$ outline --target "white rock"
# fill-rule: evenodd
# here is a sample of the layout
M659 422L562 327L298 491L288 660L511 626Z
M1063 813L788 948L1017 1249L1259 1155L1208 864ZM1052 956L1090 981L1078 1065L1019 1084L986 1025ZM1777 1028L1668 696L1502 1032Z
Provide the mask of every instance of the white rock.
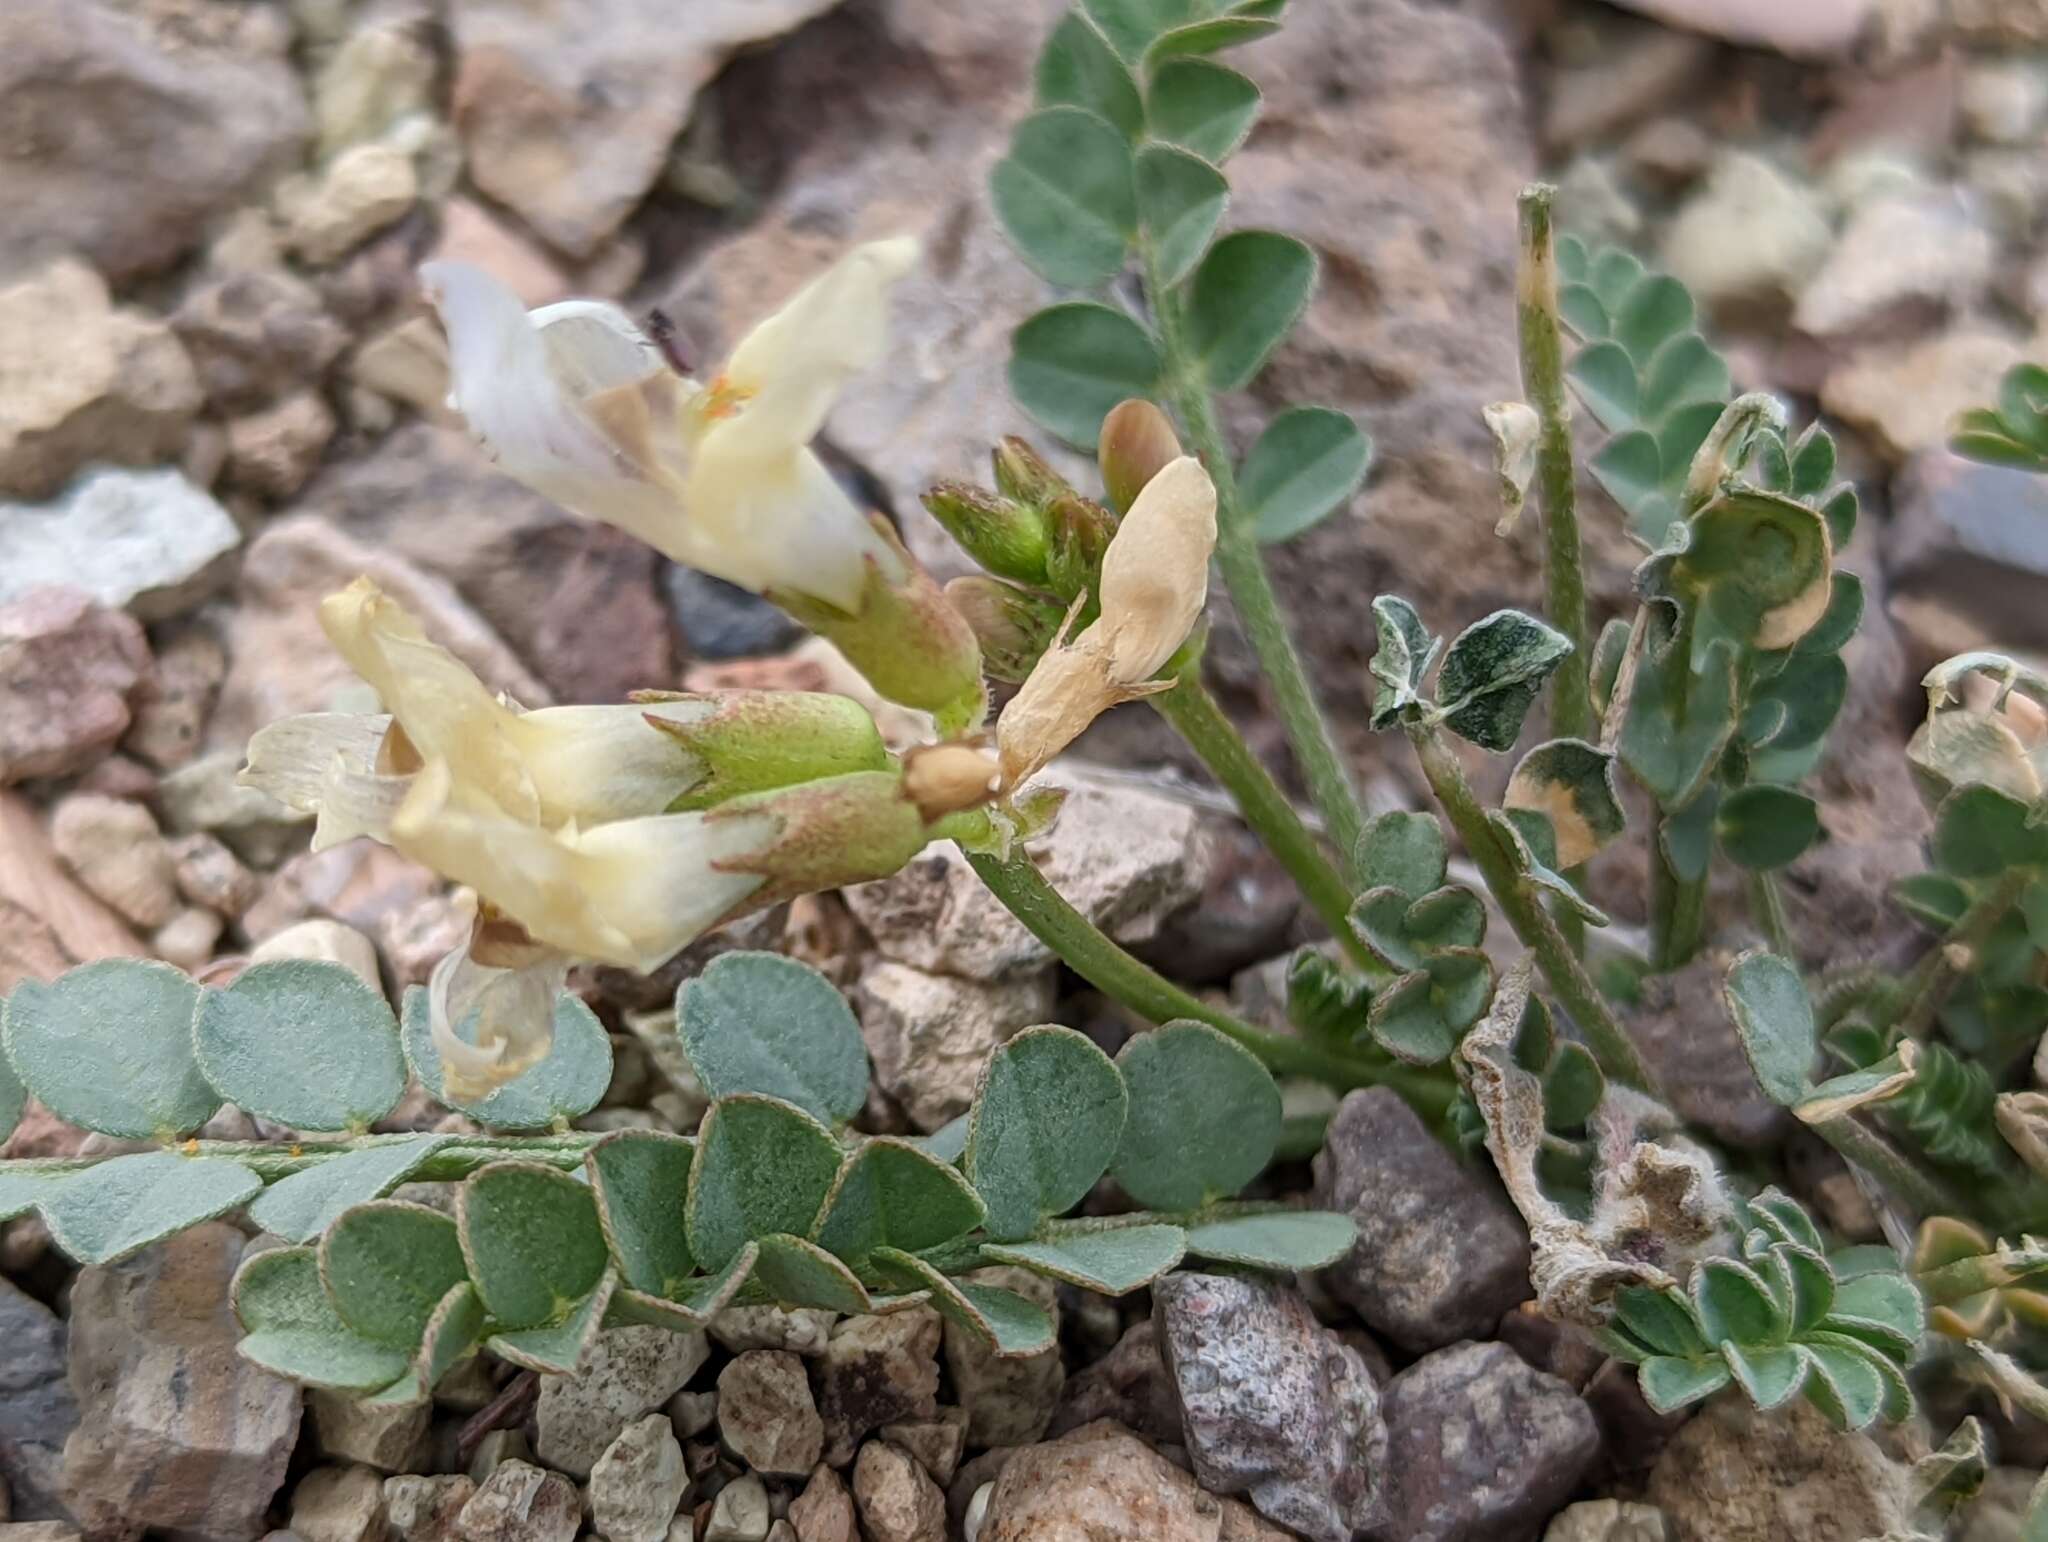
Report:
M265 939L252 950L250 957L252 964L278 959L303 959L342 963L381 994L380 971L374 946L366 935L342 922L321 917L299 922Z
M1866 205L1854 214L1827 259L1804 288L1793 314L1794 326L1811 336L1833 338L1851 335L1915 312L1965 309L1989 282L1995 253L1995 241L1954 190L1929 190L1911 196L1886 198Z
M418 197L419 187L411 156L394 144L377 142L353 146L339 155L313 185L298 187L288 201L288 242L300 255L317 266L333 262L407 213Z
M764 1542L772 1521L768 1497L761 1479L750 1473L727 1485L719 1493L704 1534L704 1542Z
M1966 129L1980 140L2001 145L2026 145L2048 110L2048 74L2033 60L1995 58L1975 61L1963 70L1959 94L1959 106Z
M403 1474L385 1479L384 1494L387 1517L400 1542L449 1542L456 1536L457 1517L476 1491L476 1483L466 1475L427 1476Z
M1662 246L1662 262L1707 309L1783 306L1796 296L1827 256L1833 237L1812 193L1796 184L1767 159L1747 151L1728 151L1718 159L1701 191L1685 204L1668 228Z
M313 104L319 155L326 157L355 144L376 140L408 117L431 111L438 65L423 28L404 19L357 26L331 55L314 81Z
M667 1416L658 1412L627 1426L596 1461L590 1474L589 1491L593 1527L610 1542L662 1542L688 1485L682 1450Z
M1050 968L991 983L933 973L907 964L883 960L871 964L861 976L854 994L877 1082L921 1131L932 1132L968 1109L982 1067L990 1051L1024 1027L1048 1021L1055 1001L1055 976Z
M1849 51L1874 24L1880 9L1877 0L1616 0L1621 5L1674 26L1695 30L1742 45L1762 47L1795 57L1835 56Z
M684 1387L709 1355L704 1333L677 1334L651 1327L629 1326L600 1333L577 1375L544 1377L537 1406L537 1451L542 1462L578 1477L588 1477L596 1460L627 1426L659 1408Z
M148 810L139 804L94 793L73 793L58 804L52 817L51 836L55 849L88 890L137 926L153 929L170 921L180 910L173 855Z
M308 1404L320 1448L331 1460L362 1463L388 1473L404 1472L420 1452L432 1411L430 1400L409 1406L376 1404L364 1399L316 1389L309 1394Z
M173 468L142 471L102 467L83 474L50 503L0 503L0 604L13 600L41 584L62 584L81 589L109 608L125 608L146 622L177 614L202 599L222 570L216 565L240 544L240 531L225 508Z
M358 1466L316 1468L301 1479L293 1492L290 1515L292 1531L306 1542L381 1542L386 1526L382 1477L369 1468Z

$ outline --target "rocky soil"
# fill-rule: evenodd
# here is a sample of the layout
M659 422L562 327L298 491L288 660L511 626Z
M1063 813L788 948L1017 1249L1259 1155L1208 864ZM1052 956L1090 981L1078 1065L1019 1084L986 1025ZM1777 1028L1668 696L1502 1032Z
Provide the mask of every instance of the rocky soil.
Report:
M306 827L233 780L248 733L275 717L361 699L312 617L318 596L367 571L492 684L527 704L619 700L631 688L836 679L775 613L499 478L447 416L444 348L411 277L429 255L480 261L537 305L575 292L667 309L693 357L709 360L851 240L911 231L928 259L900 293L894 361L830 420L830 449L942 574L961 565L914 499L927 480L974 473L992 437L1024 428L1003 387L1008 332L1044 295L1004 246L981 191L1058 0L999 6L918 0L6 0L0 22L0 991L99 956L151 954L213 979L251 957L337 958L389 993L421 981L465 921L433 875L366 843L309 855ZM1060 1288L1061 1345L1036 1361L994 1363L924 1310L875 1319L735 1311L693 1338L617 1329L573 1383L472 1364L426 1408L384 1413L288 1386L236 1358L224 1287L251 1239L214 1222L121 1265L70 1274L33 1219L0 1227L0 1542L162 1535L195 1542L895 1542L1265 1538L1705 1542L1874 1536L1904 1523L1904 1468L1925 1430L1878 1442L1726 1400L1680 1426L1650 1414L1619 1367L1525 1313L1527 1239L1491 1178L1454 1161L1391 1093L1346 1098L1319 1159L1266 1180L1353 1214L1366 1241L1335 1269L1285 1285L1188 1274L1123 1304ZM2048 484L1954 460L1943 427L2017 359L2048 357L2048 13L2038 0L1297 0L1287 29L1241 56L1268 92L1266 118L1233 167L1235 219L1299 231L1323 258L1321 292L1232 428L1297 399L1353 410L1379 444L1368 490L1275 561L1314 665L1377 804L1412 804L1410 771L1363 732L1369 596L1398 588L1442 627L1537 596L1534 528L1502 541L1480 405L1513 394L1512 197L1539 170L1562 183L1565 225L1665 263L1701 297L1738 376L1836 424L1867 513L1851 563L1882 600L1851 653L1856 692L1822 783L1829 834L1788 885L1816 959L1874 955L1894 941L1881 886L1916 863L1923 820L1895 760L1928 662L1985 643L2048 653ZM828 971L858 1007L875 1066L867 1128L931 1131L964 1109L985 1052L1024 1024L1060 1019L1115 1047L1134 1025L1063 972L944 849L883 884L804 900L708 941L652 982L601 970L578 982L615 1032L617 1078L590 1126L692 1129L704 1100L659 1045L675 980L723 946L783 947ZM1106 721L1083 746L1096 761L1045 854L1054 880L1100 923L1177 977L1271 1019L1287 949L1315 937L1284 881L1141 712ZM1647 1010L1689 1118L1745 1148L1788 1139L1747 1078L1704 975L1663 981ZM1963 1537L2006 1537L2046 1448L2015 1433ZM1872 1236L1871 1215L1839 1166L1799 1148L1792 1170L1836 1230ZM1283 754L1226 613L1211 655L1219 683L1278 763ZM1632 559L1609 509L1594 511L1598 603L1621 605ZM92 1153L100 1143L32 1108L6 1156ZM1626 852L1595 875L1622 921L1641 910ZM231 1110L210 1134L254 1134Z

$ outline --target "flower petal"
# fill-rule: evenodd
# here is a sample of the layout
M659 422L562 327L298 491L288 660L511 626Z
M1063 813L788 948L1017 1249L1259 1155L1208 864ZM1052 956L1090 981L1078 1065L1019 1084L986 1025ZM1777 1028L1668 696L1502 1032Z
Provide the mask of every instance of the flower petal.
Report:
M1099 588L1112 680L1132 686L1150 678L1186 640L1205 604L1209 563L1217 539L1215 487L1197 459L1184 455L1165 466L1144 487L1119 526L1104 555Z
M467 943L439 960L428 982L430 1036L441 1061L443 1090L463 1103L477 1101L545 1059L551 1048L555 1002L566 980L570 960L566 954L548 953L512 969L478 962Z
M793 448L771 458L735 452L736 442L729 436L736 423L716 425L700 443L683 496L692 516L688 544L678 558L755 593L779 588L822 599L847 612L857 612L872 560L892 579L900 575L901 563L846 492L808 448Z
M571 822L583 826L660 813L703 781L709 768L682 740L651 725L650 716L687 724L701 721L715 712L718 703L708 699L647 704L552 707L521 714L510 727L525 769L539 800L541 822L552 826Z
M772 814L686 813L620 821L582 832L575 840L584 878L610 926L629 939L633 956L623 961L644 972L652 970L744 903L766 881L760 873L724 871L720 865L756 854L773 841L781 824Z

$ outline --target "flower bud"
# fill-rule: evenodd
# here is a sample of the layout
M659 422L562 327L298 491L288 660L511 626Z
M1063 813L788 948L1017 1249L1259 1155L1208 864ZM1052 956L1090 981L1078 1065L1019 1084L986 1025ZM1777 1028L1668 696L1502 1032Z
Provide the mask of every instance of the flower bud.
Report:
M947 600L966 620L979 641L984 668L991 677L1013 684L1021 683L1058 635L1066 611L1058 602L981 575L969 575L950 580L943 591Z
M1153 475L1184 453L1167 415L1150 401L1135 397L1121 402L1104 418L1099 435L1098 459L1108 501L1118 513L1127 511Z
M1047 584L1064 600L1072 601L1092 586L1117 525L1114 516L1099 504L1071 491L1055 500L1048 508L1051 542L1047 565Z
M890 770L857 773L736 799L702 816L715 827L729 820L744 822L765 818L773 822L776 834L742 854L727 857L719 865L721 873L756 876L760 883L723 920L799 895L890 876L907 864L932 839L928 822L908 793L902 772Z
M927 823L988 802L1000 788L1001 774L997 759L986 750L962 741L916 747L905 756L903 770L904 789Z
M854 772L886 769L889 754L869 712L850 697L822 692L732 690L697 694L637 692L633 700L650 706L679 702L696 704L704 715L683 719L650 711L645 720L684 746L706 768L704 779L669 804L669 813L709 808L741 795Z
M1041 507L1074 490L1035 449L1018 436L1007 436L992 451L993 474L998 491L1004 496L1030 506Z
M1049 539L1044 514L1035 506L996 496L980 488L956 482L941 482L922 496L924 505L955 540L981 567L1003 578L1030 585L1044 586Z

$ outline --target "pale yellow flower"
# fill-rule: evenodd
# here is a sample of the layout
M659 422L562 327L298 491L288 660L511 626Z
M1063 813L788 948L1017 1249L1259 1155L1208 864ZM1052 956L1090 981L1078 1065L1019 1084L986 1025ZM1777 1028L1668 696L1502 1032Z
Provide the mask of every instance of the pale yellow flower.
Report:
M1186 641L1206 601L1208 565L1216 540L1216 489L1197 459L1183 456L1168 463L1140 490L1105 551L1099 579L1100 617L1070 641L1057 642L1046 651L998 720L997 741L1005 785L1014 788L1044 766L1109 707L1171 687L1152 678Z
M574 511L624 528L670 556L757 592L777 589L818 598L849 612L858 609L872 564L891 583L901 581L903 560L808 448L845 384L880 360L885 345L887 290L916 262L916 242L899 238L858 247L755 328L706 384L678 374L642 330L616 305L576 300L527 312L510 290L479 268L457 262L426 263L420 276L448 331L455 403L507 473Z

